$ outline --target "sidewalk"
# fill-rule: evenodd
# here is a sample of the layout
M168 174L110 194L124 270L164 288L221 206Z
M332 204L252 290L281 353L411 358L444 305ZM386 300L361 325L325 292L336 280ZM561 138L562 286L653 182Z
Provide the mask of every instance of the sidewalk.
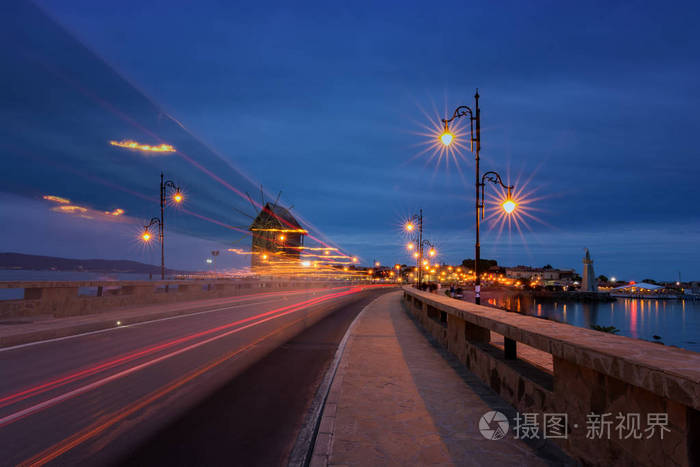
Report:
M400 302L401 292L387 294L372 302L358 319L351 333L325 406L311 462L311 466L338 465L416 465L433 464L456 465L545 465L552 464L531 446L513 438L512 429L502 440L485 439L478 429L478 421L487 411L496 410L512 415L515 411L472 375L455 360L451 361L432 346L404 310Z

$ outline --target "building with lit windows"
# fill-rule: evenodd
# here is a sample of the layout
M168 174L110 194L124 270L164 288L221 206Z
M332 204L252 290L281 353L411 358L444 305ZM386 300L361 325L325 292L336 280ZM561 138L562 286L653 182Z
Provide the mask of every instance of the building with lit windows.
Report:
M251 267L256 268L277 263L295 264L299 262L304 242L304 236L308 233L287 209L277 204L272 204L268 201L248 229L252 232Z
M521 265L514 267L509 267L505 268L505 277L527 281L533 280L544 281L555 281L568 280L572 279L576 272L572 269L536 268Z

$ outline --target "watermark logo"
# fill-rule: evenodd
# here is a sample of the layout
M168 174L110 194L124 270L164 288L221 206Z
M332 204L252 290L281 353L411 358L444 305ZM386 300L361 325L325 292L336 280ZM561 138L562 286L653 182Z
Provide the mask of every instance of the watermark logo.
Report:
M489 411L480 418L478 427L481 433L486 439L493 440L499 440L505 437L509 428L509 423L507 417L502 413L498 411Z
M665 433L671 432L669 426L669 417L667 413L646 413L646 425L641 413L619 413L615 416L611 413L596 414L592 412L586 415L586 439L612 439L616 433L618 439L633 439L638 440L658 437L663 441ZM517 413L513 419L513 435L515 439L567 439L572 430L566 413ZM487 440L502 440L507 434L510 427L508 419L501 411L489 411L480 418L478 426L481 433ZM573 423L573 429L580 430L584 428L580 423Z

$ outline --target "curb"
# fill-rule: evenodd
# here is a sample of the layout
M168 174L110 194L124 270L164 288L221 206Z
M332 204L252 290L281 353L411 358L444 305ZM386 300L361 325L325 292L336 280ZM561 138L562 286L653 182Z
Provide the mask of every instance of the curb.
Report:
M329 460L335 424L335 415L345 368L347 364L340 366L351 334L359 320L378 297L363 308L354 319L346 331L336 351L334 358L317 391L311 404L310 412L301 428L291 452L288 464L289 467L327 466Z

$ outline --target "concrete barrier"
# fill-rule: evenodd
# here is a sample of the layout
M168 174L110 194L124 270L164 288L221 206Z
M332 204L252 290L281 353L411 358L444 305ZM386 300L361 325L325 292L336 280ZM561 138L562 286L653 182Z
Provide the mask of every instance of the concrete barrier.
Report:
M566 414L566 437L550 439L585 465L700 465L700 354L681 349L591 330L469 303L404 287L403 299L408 310L425 329L484 382L517 409L520 414L535 414L541 440L546 416ZM518 342L552 355L553 369L547 369L519 358ZM490 344L491 331L503 335L505 342L503 349ZM639 430L628 429L636 423L638 413Z
M24 289L24 299L6 300L0 301L0 319L41 316L64 317L97 313L104 311L136 306L224 297L249 294L264 291L276 291L334 287L355 284L359 282L340 281L291 280L287 279L259 281L255 280L210 279L206 280L123 281L77 281L43 282L16 281L0 282L0 289Z

